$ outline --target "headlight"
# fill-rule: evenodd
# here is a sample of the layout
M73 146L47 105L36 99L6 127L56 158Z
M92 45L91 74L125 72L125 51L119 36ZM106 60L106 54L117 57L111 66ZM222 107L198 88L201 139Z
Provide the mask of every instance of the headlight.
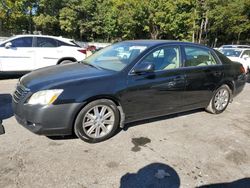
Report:
M63 89L56 89L52 90L45 90L39 91L33 94L29 100L28 99L28 104L32 104L33 105L35 104L48 105L53 103L63 91Z

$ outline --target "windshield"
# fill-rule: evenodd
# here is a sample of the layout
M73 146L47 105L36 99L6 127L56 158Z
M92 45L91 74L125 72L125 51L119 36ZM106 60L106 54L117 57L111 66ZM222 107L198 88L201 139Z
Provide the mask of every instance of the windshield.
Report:
M240 57L240 55L242 51L243 50L235 49L223 49L219 51L226 56L235 57Z
M125 42L120 42L122 43L117 43L101 50L92 55L83 61L81 62L89 64L93 66L105 69L116 71L120 71L130 64L133 60L139 56L148 46L144 45L145 44L140 44Z

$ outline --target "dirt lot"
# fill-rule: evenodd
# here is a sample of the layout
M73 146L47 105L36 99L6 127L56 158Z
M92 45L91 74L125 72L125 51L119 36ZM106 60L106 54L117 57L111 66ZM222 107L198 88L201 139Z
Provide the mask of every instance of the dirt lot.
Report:
M248 83L243 91L233 102L223 114L217 115L212 115L200 110L128 125L126 130L122 130L112 138L104 142L96 144L89 144L71 137L64 137L50 138L33 134L18 124L14 118L10 107L11 93L14 89L17 79L0 80L0 118L4 119L6 134L0 136L0 188L11 187L70 187L113 188L120 187L124 188L143 187L195 187L205 185L229 183L232 187L250 187L250 84Z

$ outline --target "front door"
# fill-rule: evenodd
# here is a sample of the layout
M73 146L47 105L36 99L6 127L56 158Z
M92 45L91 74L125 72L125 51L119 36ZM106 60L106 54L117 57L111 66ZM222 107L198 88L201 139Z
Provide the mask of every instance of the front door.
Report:
M179 111L182 104L182 96L185 89L185 79L181 69L181 60L180 51L178 46L171 46L169 47L161 47L156 49L151 52L141 61L134 67L135 70L138 64L145 63L153 63L155 68L154 72L138 74L133 73L133 69L128 76L127 79L128 90L123 94L122 99L123 99L122 103L127 103L124 105L124 109L126 116L127 121L131 121L159 116Z
M35 52L33 47L32 46L32 38L34 37L21 37L8 41L12 44L10 46L6 48L4 45L0 47L0 59L1 71L29 71L34 69Z

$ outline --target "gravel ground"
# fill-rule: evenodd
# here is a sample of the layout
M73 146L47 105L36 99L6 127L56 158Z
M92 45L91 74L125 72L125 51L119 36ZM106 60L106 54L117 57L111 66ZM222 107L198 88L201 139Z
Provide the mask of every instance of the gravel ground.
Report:
M6 134L0 136L0 188L12 187L44 187L48 188L63 187L70 187L113 188L119 187L123 188L144 187L197 187L206 185L223 187L227 185L231 187L250 187L250 84L248 83L244 90L221 115L213 115L200 110L155 119L128 125L126 130L122 130L112 138L104 142L96 144L90 144L72 137L55 137L51 138L35 135L18 124L13 116L10 104L11 98L10 94L14 89L17 79L0 80L0 118L4 119Z

